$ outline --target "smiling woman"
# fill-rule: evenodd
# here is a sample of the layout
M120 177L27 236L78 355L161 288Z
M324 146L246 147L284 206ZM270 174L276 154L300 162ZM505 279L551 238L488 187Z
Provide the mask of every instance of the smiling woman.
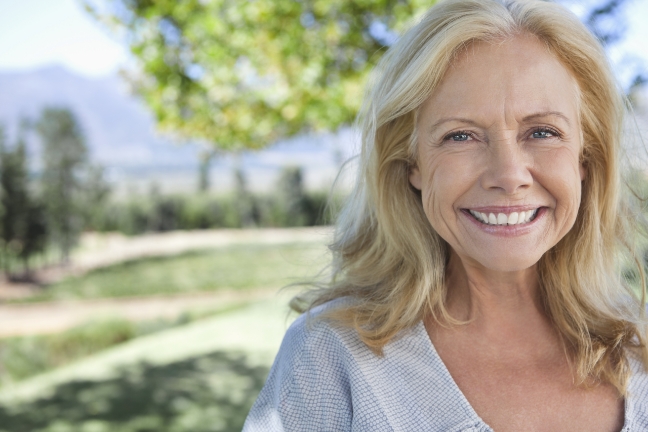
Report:
M545 430L622 431L648 430L648 376L644 300L618 275L621 256L637 262L637 271L643 276L640 257L634 250L637 234L646 232L633 215L622 186L619 163L624 106L599 43L571 13L550 2L530 0L446 0L433 8L383 56L360 118L363 141L361 170L356 188L337 224L332 280L292 301L295 309L308 312L289 329L266 384L248 418L244 431L493 431Z
M585 169L580 157L582 148L578 110L578 87L567 70L536 37L520 35L495 45L487 42L475 42L459 54L430 98L420 107L416 124L417 142L416 162L411 165L410 183L421 192L423 208L432 227L451 247L451 257L460 257L463 264L503 271L535 272L532 266L572 228L579 208Z

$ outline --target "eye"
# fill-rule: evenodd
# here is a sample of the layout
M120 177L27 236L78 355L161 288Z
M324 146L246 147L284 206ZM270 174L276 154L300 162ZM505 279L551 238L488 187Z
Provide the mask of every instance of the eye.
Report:
M470 140L471 136L468 132L464 131L459 131L457 132L453 132L445 136L444 139L446 141L455 141L457 142Z
M554 130L549 128L541 128L534 130L531 135L532 138L537 139L543 139L559 137L559 133Z

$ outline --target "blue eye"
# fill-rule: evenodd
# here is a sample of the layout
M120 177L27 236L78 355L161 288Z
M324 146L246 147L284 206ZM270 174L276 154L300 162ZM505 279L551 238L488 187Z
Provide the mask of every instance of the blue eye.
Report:
M557 136L557 133L549 129L541 129L537 130L532 133L532 137L538 139L543 139L555 137Z
M446 140L459 141L467 141L470 137L471 136L467 133L463 132L456 132L450 134L443 138Z

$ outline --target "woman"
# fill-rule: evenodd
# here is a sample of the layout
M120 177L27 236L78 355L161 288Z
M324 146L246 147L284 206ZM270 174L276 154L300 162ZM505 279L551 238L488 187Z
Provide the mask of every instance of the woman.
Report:
M576 18L558 5L543 1L449 0L434 7L383 56L360 119L363 143L361 173L354 193L340 217L333 246L333 282L292 302L294 307L309 311L290 327L266 384L247 419L244 431L648 431L648 388L646 334L643 300L619 275L620 256L636 258L632 242L637 230L619 179L620 134L624 108L600 45Z

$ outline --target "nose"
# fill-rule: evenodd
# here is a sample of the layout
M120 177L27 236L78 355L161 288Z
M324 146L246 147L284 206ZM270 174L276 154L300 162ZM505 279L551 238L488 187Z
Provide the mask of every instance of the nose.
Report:
M512 137L509 139L504 139L490 143L490 150L486 169L482 176L482 186L487 190L500 190L508 195L512 195L530 187L533 182L533 176L529 170L530 166L530 161L528 156L521 147L517 140Z

